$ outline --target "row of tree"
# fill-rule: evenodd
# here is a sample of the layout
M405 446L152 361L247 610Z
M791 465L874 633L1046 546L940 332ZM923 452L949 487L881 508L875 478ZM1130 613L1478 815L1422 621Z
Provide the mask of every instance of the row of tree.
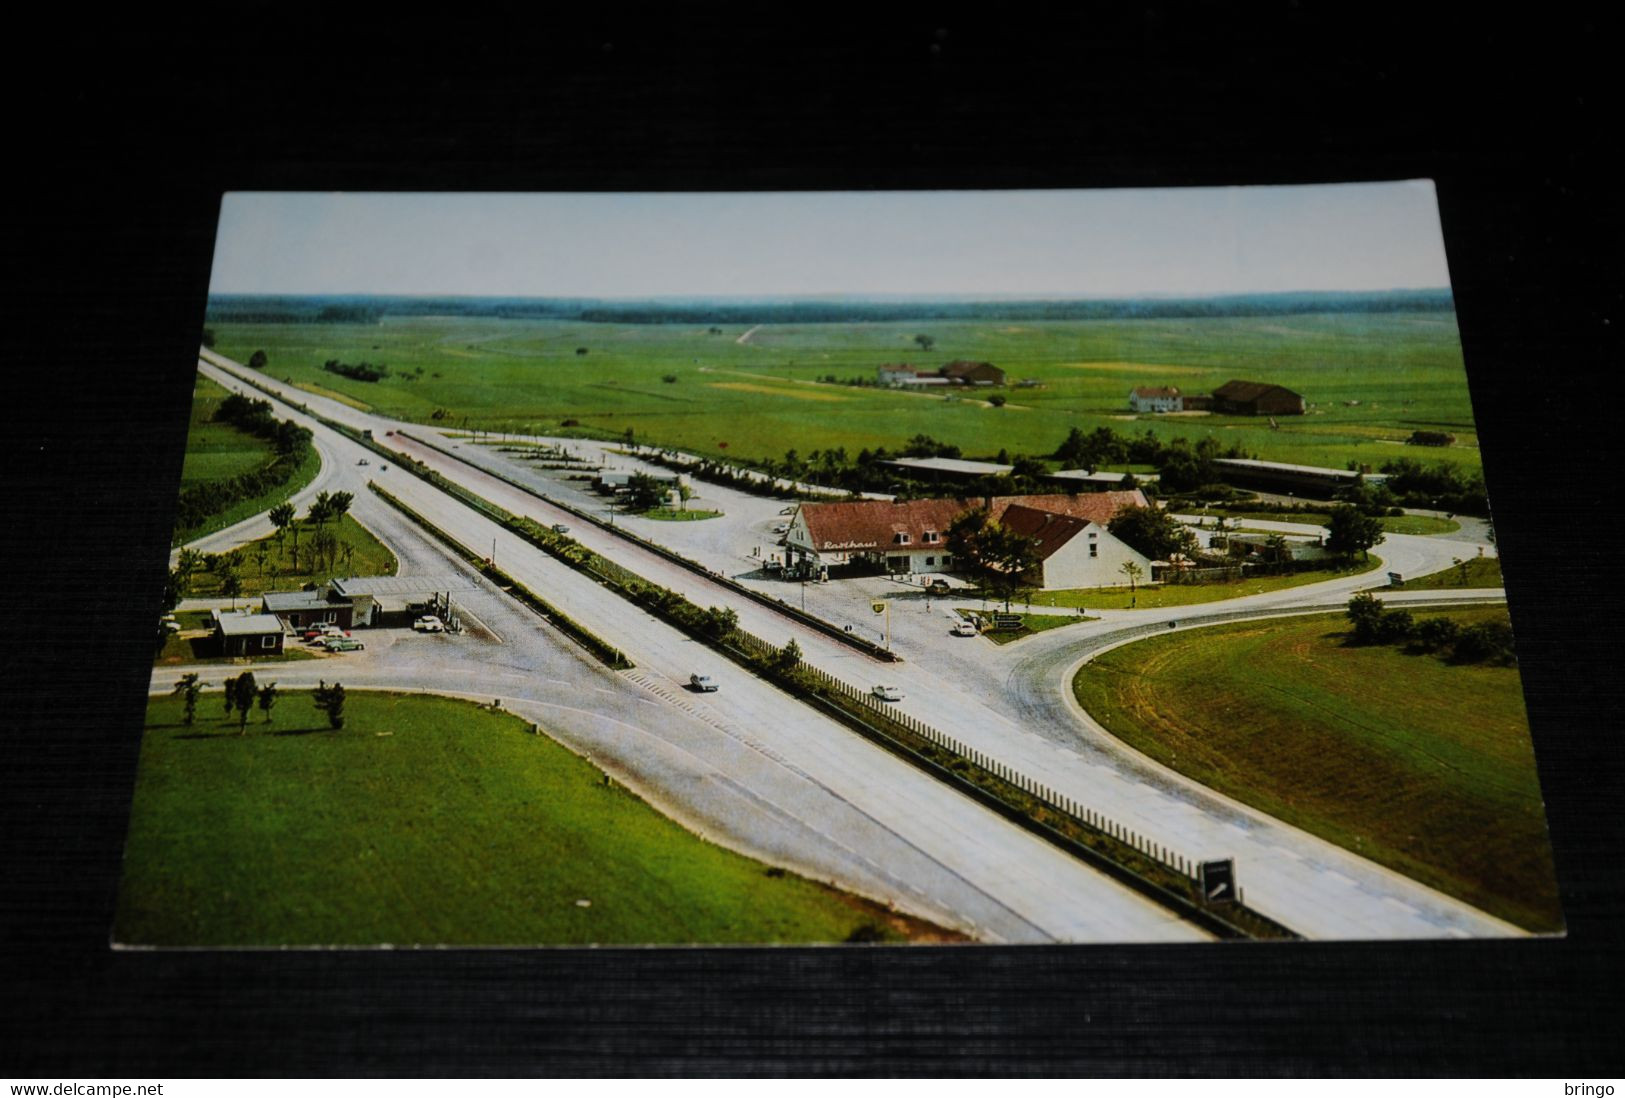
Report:
M312 432L289 420L275 421L269 402L233 394L223 400L214 418L252 435L269 440L275 449L276 458L261 468L229 477L197 483L182 489L178 500L175 527L178 531L191 529L242 501L264 495L289 482L309 452Z
M367 382L376 382L392 375L388 366L383 364L373 364L364 361L356 364L348 364L336 359L329 359L324 364L323 370L356 380Z
M245 734L249 715L256 706L264 715L264 722L270 725L274 706L280 697L275 681L259 686L252 671L244 671L240 675L226 679L222 686L225 718L229 720L236 712L239 725L239 735ZM344 727L345 690L339 682L329 686L323 680L313 694L314 703L326 716L333 730ZM181 677L170 693L182 699L185 725L194 724L198 702L204 691L199 674L189 673Z
M1487 621L1464 627L1450 618L1415 619L1405 608L1388 608L1370 593L1362 593L1353 597L1347 605L1346 615L1351 624L1350 642L1357 645L1404 645L1411 652L1438 652L1454 663L1491 663L1508 664L1516 662L1510 620Z

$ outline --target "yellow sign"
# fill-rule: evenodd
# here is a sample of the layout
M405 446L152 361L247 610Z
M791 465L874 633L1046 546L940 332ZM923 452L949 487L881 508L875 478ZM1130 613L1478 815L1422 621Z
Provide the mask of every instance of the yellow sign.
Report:
M884 613L887 607L887 603L883 601L877 601L872 603L872 610L876 615Z

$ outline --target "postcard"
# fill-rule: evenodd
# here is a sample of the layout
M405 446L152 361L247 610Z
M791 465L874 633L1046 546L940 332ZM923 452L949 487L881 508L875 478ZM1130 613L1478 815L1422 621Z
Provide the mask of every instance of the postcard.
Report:
M113 942L124 948L1020 944L1529 937L1562 933L1563 924L1433 185L1412 182L1164 190L690 194L232 193L222 203Z

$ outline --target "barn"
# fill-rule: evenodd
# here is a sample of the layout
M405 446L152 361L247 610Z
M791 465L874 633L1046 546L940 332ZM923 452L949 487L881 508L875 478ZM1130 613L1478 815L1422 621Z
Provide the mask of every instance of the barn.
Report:
M1212 410L1224 414L1247 415L1301 415L1306 413L1306 403L1302 396L1279 385L1233 379L1212 392Z

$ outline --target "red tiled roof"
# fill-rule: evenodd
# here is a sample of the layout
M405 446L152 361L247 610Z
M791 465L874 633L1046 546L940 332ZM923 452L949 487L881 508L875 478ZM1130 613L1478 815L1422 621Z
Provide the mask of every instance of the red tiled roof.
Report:
M1002 523L1009 530L1035 540L1037 558L1046 560L1091 523L1087 520L1021 505L1012 505L1006 508Z
M1057 494L997 497L993 498L992 516L1001 521L1005 510L1013 505L1065 515L1105 525L1122 508L1128 506L1148 507L1148 500L1138 488L1124 491L1088 492L1073 494Z
M927 532L935 532L945 543L948 529L960 515L984 505L984 499L956 499L948 498L896 502L884 500L803 504L799 513L805 521L815 550L880 550L903 546L914 548L932 544L924 539ZM998 522L1012 509L1032 510L1105 525L1123 506L1148 506L1145 497L1138 489L1127 491L992 497L990 514ZM908 534L907 543L897 541L898 534Z
M816 550L884 549L904 544L897 540L897 534L908 534L910 547L925 545L925 532L935 532L945 540L950 524L968 509L966 501L954 499L899 501L865 501L804 504L800 509Z

